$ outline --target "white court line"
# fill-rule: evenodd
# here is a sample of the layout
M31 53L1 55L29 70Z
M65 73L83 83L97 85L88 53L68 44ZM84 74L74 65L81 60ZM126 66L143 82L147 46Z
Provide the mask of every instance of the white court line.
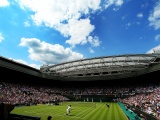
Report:
M93 107L89 107L89 108L84 111L83 111L76 115L77 116L91 109L93 109Z
M90 112L81 119L84 119L85 118L98 108L104 105L105 104L102 104L95 109Z
M61 116L62 117L67 116L66 114L64 115L58 114L53 115L51 116ZM74 116L76 117L72 116L68 115L69 116L67 117L76 118L83 119L80 117Z
M26 113L34 114L32 113L36 114L40 114L39 113L35 111L36 112L27 111L23 111ZM42 113L46 115L49 114L53 114L53 112L48 112L46 113Z

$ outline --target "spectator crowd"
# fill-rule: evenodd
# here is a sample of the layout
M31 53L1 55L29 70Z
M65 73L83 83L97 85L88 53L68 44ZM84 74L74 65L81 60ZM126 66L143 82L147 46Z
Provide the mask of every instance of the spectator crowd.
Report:
M101 87L91 86L85 87L79 86L81 87L66 87L46 86L32 85L20 83L17 84L8 82L0 81L0 102L3 103L11 104L16 105L30 105L43 104L51 102L54 102L58 100L61 101L67 101L69 100L68 95L76 96L85 95L114 95L117 100L123 103L128 104L133 107L135 107L141 110L160 119L160 85L156 85L154 84L134 86L116 87L105 86Z

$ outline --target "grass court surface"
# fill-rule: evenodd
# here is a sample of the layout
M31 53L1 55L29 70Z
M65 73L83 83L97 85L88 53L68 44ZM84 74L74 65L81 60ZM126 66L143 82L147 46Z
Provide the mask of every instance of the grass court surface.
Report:
M48 115L52 116L52 120L128 120L128 119L118 104L118 103L97 102L64 102L61 104L56 106L54 105L50 105L42 104L34 106L30 106L16 107L11 112L11 113L16 114L31 116L41 117L41 120L47 120ZM66 115L66 110L68 105L71 105L72 109L70 115ZM107 107L106 104L109 104L110 108Z

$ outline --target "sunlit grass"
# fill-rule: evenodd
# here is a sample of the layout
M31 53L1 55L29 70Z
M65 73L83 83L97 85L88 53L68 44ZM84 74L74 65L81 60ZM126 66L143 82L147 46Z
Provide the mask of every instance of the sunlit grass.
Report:
M41 117L41 120L47 120L48 115L52 116L52 120L128 120L126 116L123 112L119 105L116 103L107 103L110 104L110 108L109 109L106 105L106 103L94 102L89 103L79 102L66 102L59 105L49 105L43 104L32 106L28 106L18 107L14 108L14 109L11 113L23 115L32 116ZM72 109L70 115L66 115L66 110L68 105L72 105Z

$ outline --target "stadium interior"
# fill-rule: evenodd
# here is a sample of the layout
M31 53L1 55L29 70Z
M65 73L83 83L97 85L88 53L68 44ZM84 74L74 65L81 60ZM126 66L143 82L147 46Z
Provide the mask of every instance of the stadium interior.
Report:
M141 118L143 120L155 120L160 119L160 85L159 79L160 71L159 56L153 57L155 55L150 55L155 59L143 60L138 58L146 55L134 55L139 59L138 63L132 64L134 59L128 59L126 60L126 55L122 56L121 57L125 58L126 62L122 59L116 59L120 56L115 56L112 60L112 67L99 67L103 72L97 74L97 68L95 74L91 73L94 68L87 69L84 67L86 71L83 69L78 71L72 68L69 73L66 66L62 69L67 69L65 73L59 72L57 65L55 66L43 67L43 69L39 70L3 57L0 57L0 73L1 71L0 88L1 91L0 96L0 115L2 120L40 120L40 116L36 117L32 116L26 116L15 114L11 114L11 111L17 106L28 106L40 104L44 104L53 103L56 105L63 101L82 101L91 102L94 98L94 101L99 102L120 102L125 105L127 110L131 110L137 115L135 119ZM41 93L41 98L47 98L45 99L37 99L39 94L34 92L37 91ZM120 64L123 60L123 69L119 72ZM19 99L19 96L23 98L25 93L25 100ZM80 63L76 66L85 66ZM79 69L81 67L76 67L72 64L74 67ZM84 73L90 71L88 75ZM128 58L133 55L127 55ZM45 96L42 95L47 93L47 95ZM90 63L95 64L93 61ZM95 59L101 59L100 57ZM79 63L80 62L74 61L75 62ZM126 66L124 67L124 62Z

